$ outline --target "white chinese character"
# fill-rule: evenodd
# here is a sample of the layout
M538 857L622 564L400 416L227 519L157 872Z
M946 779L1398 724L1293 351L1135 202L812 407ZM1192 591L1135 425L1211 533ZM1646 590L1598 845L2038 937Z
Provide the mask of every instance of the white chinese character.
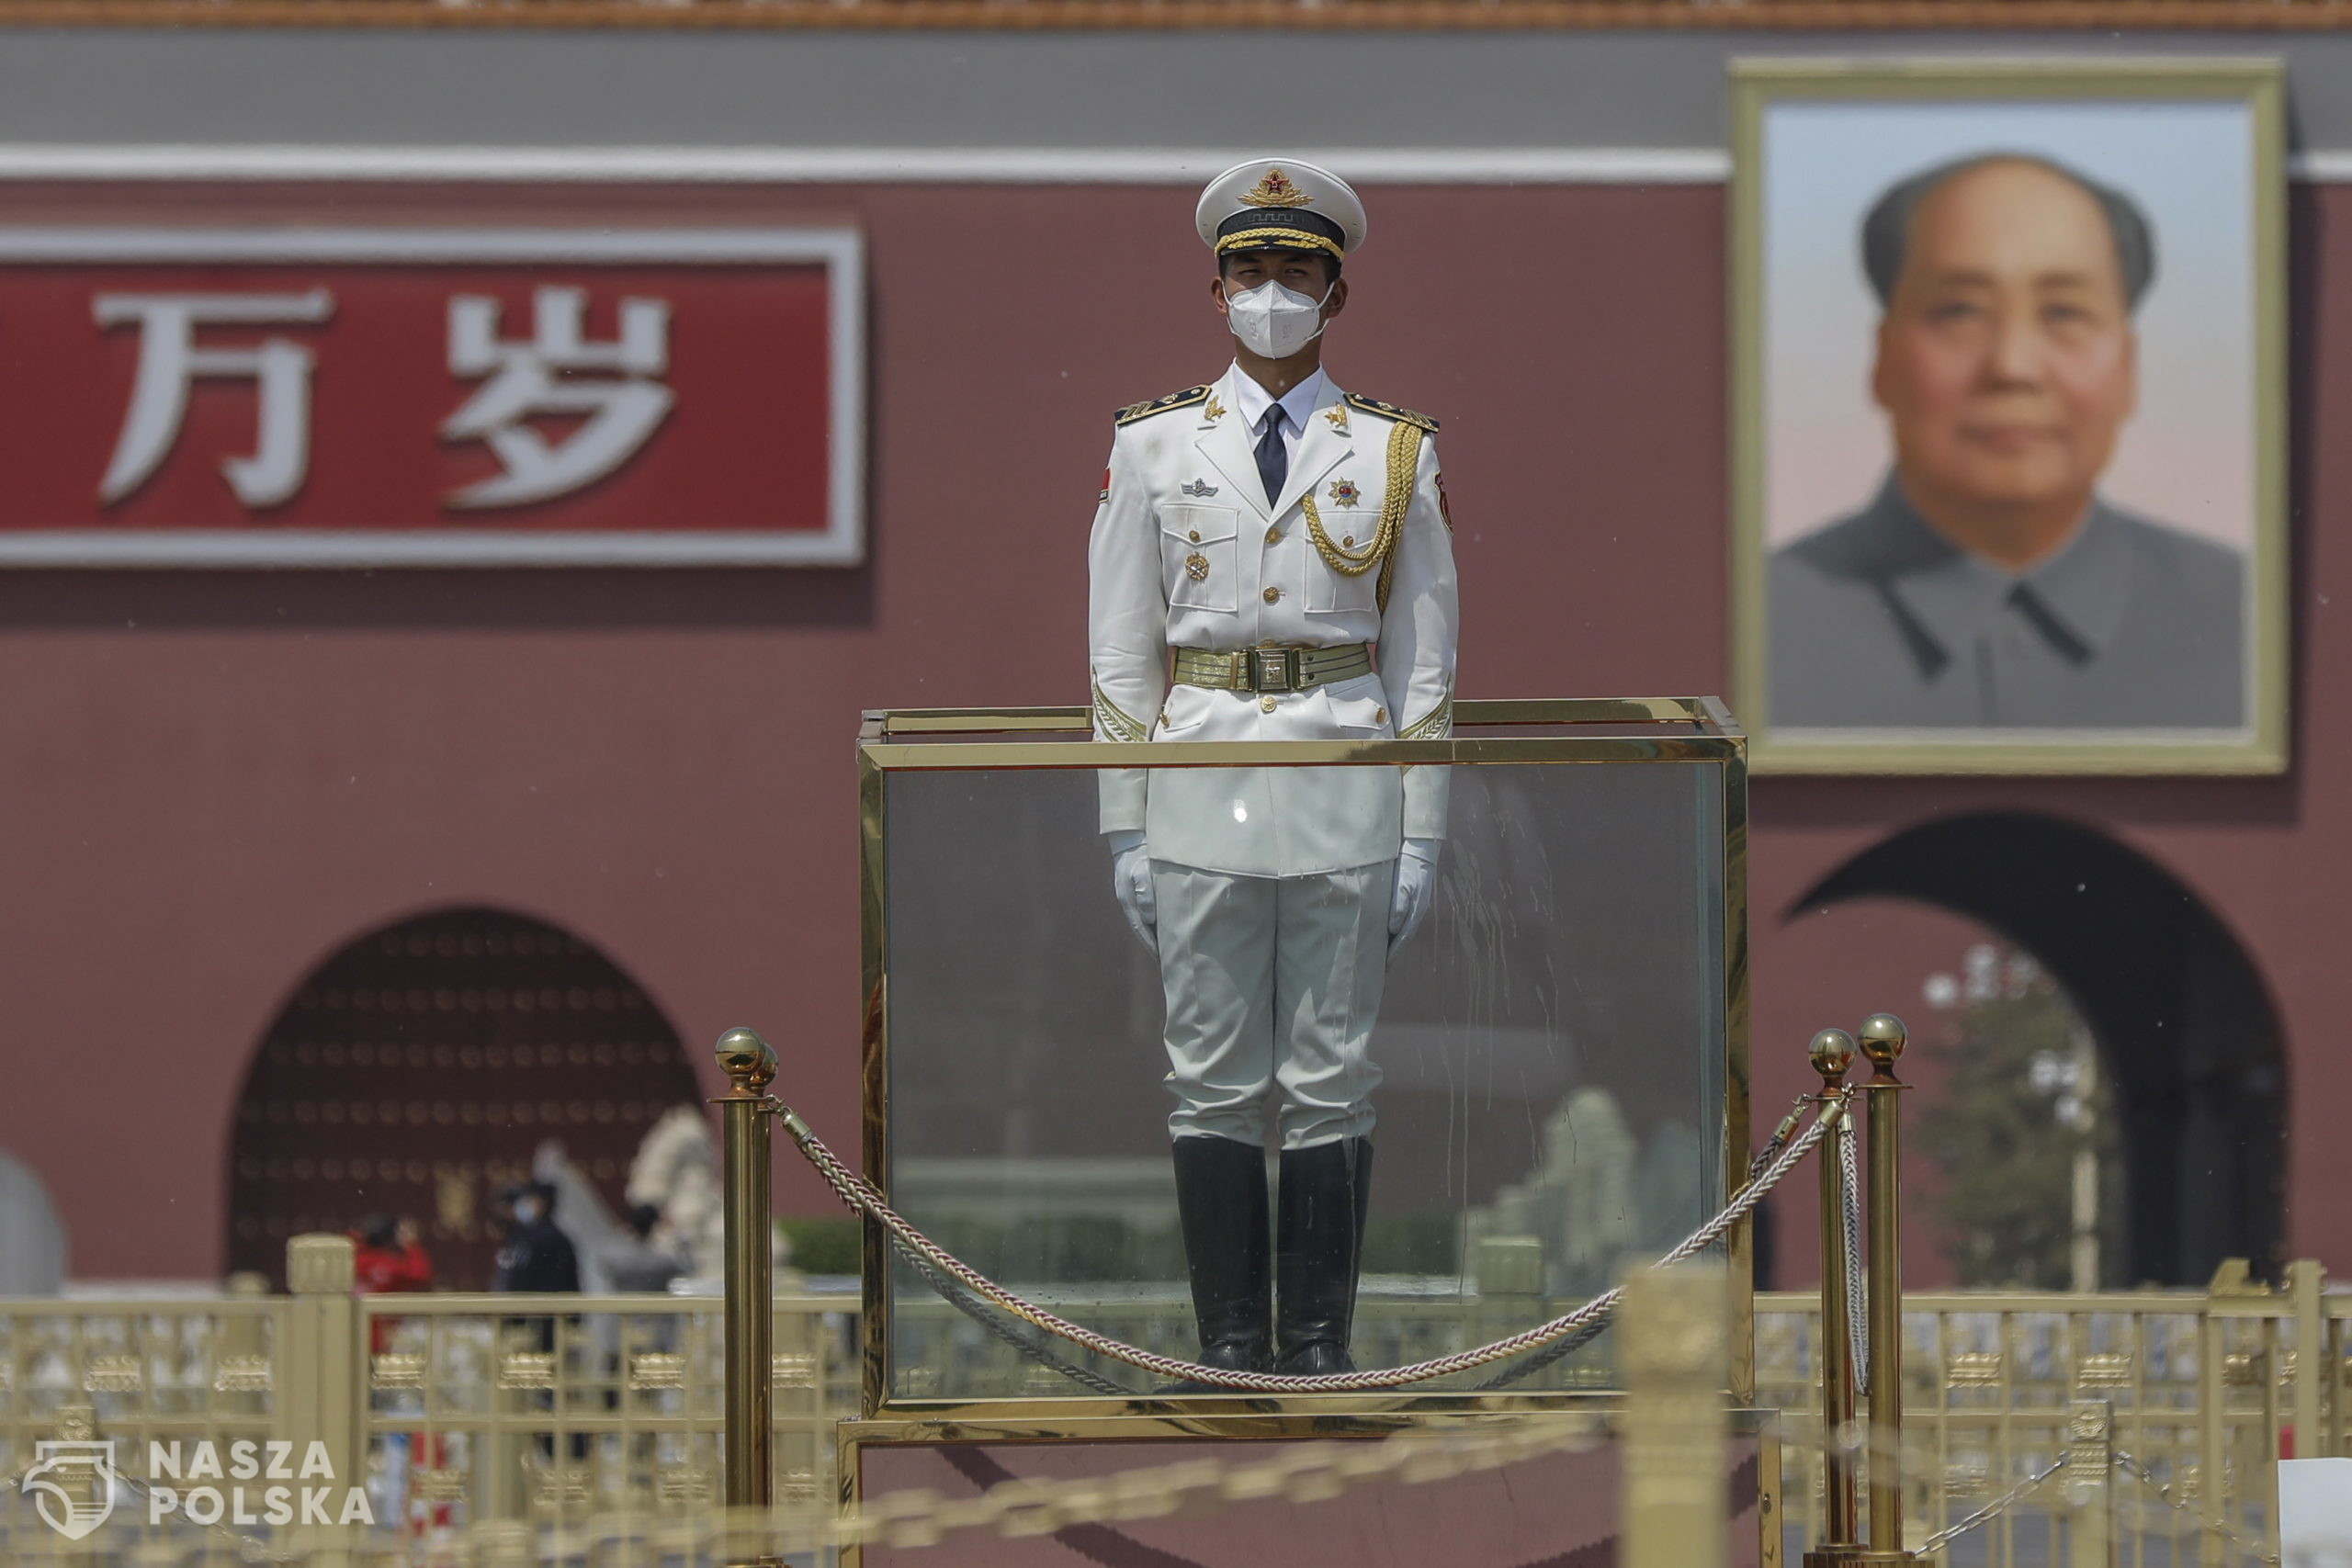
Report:
M447 353L453 375L492 378L441 426L444 440L483 439L505 471L449 495L448 505L471 509L537 502L576 490L613 471L633 456L664 419L675 399L670 388L650 379L667 373L668 301L656 299L623 299L617 342L583 342L584 289L549 287L535 290L535 338L527 343L497 342L501 304L492 297L458 296L449 301ZM588 414L566 440L551 443L524 421L535 415ZM620 371L622 378L562 378L559 372Z
M312 353L304 344L272 336L249 348L198 348L193 341L198 325L323 322L333 314L334 300L324 288L300 294L101 294L93 299L93 317L101 327L136 321L141 332L140 355L130 408L99 492L107 504L134 492L152 477L175 441L185 416L191 381L197 377L240 377L258 381L258 436L252 456L223 460L220 468L239 500L251 509L276 505L294 496L307 474Z

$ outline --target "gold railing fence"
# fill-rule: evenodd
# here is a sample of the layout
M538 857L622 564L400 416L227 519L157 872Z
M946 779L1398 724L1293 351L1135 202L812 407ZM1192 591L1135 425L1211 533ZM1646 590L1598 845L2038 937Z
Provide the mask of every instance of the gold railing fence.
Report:
M2278 1556L2274 1460L2352 1454L2346 1357L2352 1349L2352 1296L2327 1295L2319 1264L2293 1262L2277 1291L2247 1282L2244 1263L2226 1264L2209 1289L2072 1292L1967 1291L1905 1293L1903 1321L1904 1454L1910 1548L2069 1457L2086 1404L2103 1408L2110 1424L2103 1441L2120 1457L2103 1500L2120 1568L2233 1565ZM1759 1293L1756 1303L1758 1404L1781 1410L1785 1526L1810 1545L1820 1539L1822 1445L1816 1388L1819 1304L1813 1293ZM2077 1506L2062 1474L1981 1525L1962 1561L1992 1567L2094 1561L2075 1541Z
M711 1510L721 1502L723 1398L721 1303L715 1298L584 1297L562 1302L488 1294L376 1298L367 1303L368 1323L389 1325L385 1349L368 1356L368 1401L363 1423L371 1472L403 1471L413 1528L499 1517L569 1525L617 1511L651 1517ZM833 1495L833 1421L855 1411L854 1304L843 1296L776 1298L771 1367L775 1496L786 1502L814 1502Z
M415 1295L352 1298L342 1238L303 1237L288 1251L293 1293L182 1300L0 1302L0 1479L17 1475L44 1439L113 1438L123 1474L147 1480L150 1444L321 1439L377 1505L378 1527L345 1538L342 1550L432 1560L431 1542L480 1541L484 1529L512 1529L512 1548L626 1530L708 1541L719 1517L723 1395L721 1301L710 1297ZM2091 1502L2072 1471L2029 1488L1936 1562L2000 1567L2107 1562L2106 1530L2119 1568L2244 1563L2277 1554L2272 1459L2352 1453L2352 1296L2328 1295L2318 1264L2295 1263L2274 1292L2227 1268L2206 1291L1913 1292L1904 1305L1907 1544L1915 1547L2084 1450L2086 1406L2109 1416ZM855 1412L855 1303L842 1296L782 1295L775 1301L772 1360L774 1484L779 1514L818 1518L837 1496L832 1422ZM1757 1297L1757 1405L1780 1410L1781 1516L1792 1552L1819 1537L1818 1298L1807 1292ZM152 1524L138 1495L123 1499L152 1562L238 1562L228 1527L205 1530L175 1515ZM95 1561L44 1525L22 1495L0 1495L0 1562ZM1474 1331L1477 1307L1414 1303L1387 1328L1403 1343L1430 1348ZM300 1536L247 1528L288 1560L311 1560ZM1029 1369L1023 1393L1037 1393L1050 1373ZM1171 1490L1219 1496L1197 1476Z
M652 1527L716 1516L723 1471L723 1301L716 1297L642 1295L351 1294L350 1243L338 1236L301 1236L288 1246L290 1293L183 1300L0 1300L0 1479L13 1483L53 1439L114 1440L113 1463L126 1483L108 1537L119 1552L127 1533L160 1562L238 1561L235 1536L303 1551L303 1532L227 1519L209 1528L172 1510L154 1519L141 1483L173 1483L153 1446L178 1444L182 1468L203 1443L225 1458L236 1441L292 1443L293 1464L322 1442L335 1488L362 1486L373 1521L336 1534L340 1548L463 1539L484 1522L510 1521L559 1533L622 1516ZM829 1508L835 1491L833 1422L856 1411L855 1299L786 1292L775 1298L772 1363L775 1496L802 1507ZM0 1562L93 1561L51 1528L13 1483L0 1497ZM256 1512L266 1476L245 1489Z

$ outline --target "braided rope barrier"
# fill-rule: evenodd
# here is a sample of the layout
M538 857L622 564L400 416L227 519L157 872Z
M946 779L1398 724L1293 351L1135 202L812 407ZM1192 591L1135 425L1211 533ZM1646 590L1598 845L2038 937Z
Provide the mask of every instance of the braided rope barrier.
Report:
M1844 1259L1849 1359L1857 1395L1866 1395L1869 1386L1871 1352L1862 1250L1859 1168L1854 1126L1849 1119L1838 1129L1836 1137L1841 1190L1841 1247Z
M1132 1396L1136 1391L1052 1354L1049 1342L1003 1321L1001 1316L893 1237L899 1253L935 1292L985 1332L1014 1349L1022 1357L1095 1393L1121 1398Z
M878 1189L845 1166L795 1111L776 1103L774 1111L805 1157L847 1206L876 1220L898 1241L984 1301L1038 1328L1103 1357L1165 1377L1247 1393L1341 1393L1389 1388L1455 1374L1545 1347L1608 1316L1623 1296L1620 1286L1547 1323L1482 1347L1395 1368L1331 1374L1293 1375L1211 1368L1137 1348L1060 1318L997 1284L944 1250L891 1208ZM1747 1185L1720 1212L1657 1261L1660 1268L1681 1262L1712 1246L1744 1217L1845 1118L1849 1089L1826 1105L1758 1179Z

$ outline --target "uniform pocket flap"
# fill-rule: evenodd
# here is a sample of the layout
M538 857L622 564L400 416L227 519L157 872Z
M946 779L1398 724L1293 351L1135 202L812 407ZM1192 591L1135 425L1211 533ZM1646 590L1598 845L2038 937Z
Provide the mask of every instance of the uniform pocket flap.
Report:
M1163 509L1160 513L1160 526L1164 533L1187 545L1233 540L1238 535L1239 513L1232 509L1201 506L1176 506Z
M1389 716L1383 703L1374 698L1344 698L1333 697L1329 705L1333 724L1341 731L1351 734L1379 735L1386 730Z
M1199 728L1209 716L1214 696L1207 692L1177 684L1167 694L1154 735L1155 739L1174 739Z

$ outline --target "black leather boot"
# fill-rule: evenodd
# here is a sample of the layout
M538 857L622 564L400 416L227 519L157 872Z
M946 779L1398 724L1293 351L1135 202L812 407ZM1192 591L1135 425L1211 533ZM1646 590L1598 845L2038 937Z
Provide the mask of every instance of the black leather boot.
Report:
M1278 1199L1276 1371L1292 1375L1317 1375L1355 1371L1348 1349L1370 1186L1372 1145L1358 1137L1281 1154Z
M1173 1155L1181 1224L1204 1365L1223 1370L1263 1371L1270 1367L1269 1325L1272 1302L1267 1188L1262 1147L1207 1134L1175 1138ZM1187 1380L1168 1386L1168 1393L1215 1393L1218 1385Z

